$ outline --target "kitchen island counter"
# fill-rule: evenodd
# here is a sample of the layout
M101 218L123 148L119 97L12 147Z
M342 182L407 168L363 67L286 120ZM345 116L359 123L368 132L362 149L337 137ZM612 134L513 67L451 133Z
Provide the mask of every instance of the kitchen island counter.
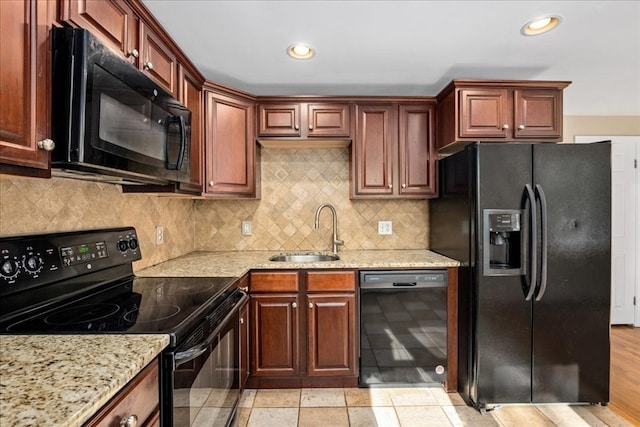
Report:
M137 335L103 334L99 335L0 335L0 425L4 427L15 426L80 426L103 406L161 352L169 343L169 335Z
M372 269L393 268L398 269L459 267L459 262L428 250L360 250L358 251L342 251L338 252L340 259L336 261L294 263L290 262L272 262L268 260L271 256L285 253L276 251L197 251L136 272L137 276L152 277L240 277L250 270L265 269ZM287 251L287 253L327 253L325 252L293 251Z

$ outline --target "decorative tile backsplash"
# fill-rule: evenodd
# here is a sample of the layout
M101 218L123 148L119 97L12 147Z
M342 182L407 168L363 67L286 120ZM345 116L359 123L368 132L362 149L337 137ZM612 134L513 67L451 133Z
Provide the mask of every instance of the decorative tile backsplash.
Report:
M338 237L345 241L344 250L374 249L422 249L428 247L428 200L349 200L349 148L263 148L261 154L261 200L250 201L236 200L199 200L195 202L196 222L195 246L199 250L331 250L332 217L329 209L323 209L320 218L320 229L314 229L315 210L323 203L330 203L336 208L338 221ZM393 235L378 235L378 220L389 220L393 222ZM244 219L252 221L252 236L241 236L241 223Z
M133 265L136 270L191 252L194 247L194 216L193 201L136 194L123 194L117 185L61 178L43 179L0 176L0 236L33 233L68 231L74 230L126 226L135 226L140 242L143 259ZM163 225L165 229L165 244L155 246L155 225Z
M424 200L349 200L349 148L301 148L297 149L263 148L261 157L262 181L261 200L195 200L138 194L123 194L117 185L62 178L43 179L0 176L0 236L123 226L135 226L140 239L143 259L133 266L137 270L198 250L330 250L332 218L329 209L322 210L319 230L314 229L315 210L323 203L330 203L337 209L338 235L346 244L340 250L379 249L428 249L428 202ZM393 221L393 235L377 235L378 220ZM165 226L165 244L155 246L155 225ZM252 236L241 236L242 220L252 220Z

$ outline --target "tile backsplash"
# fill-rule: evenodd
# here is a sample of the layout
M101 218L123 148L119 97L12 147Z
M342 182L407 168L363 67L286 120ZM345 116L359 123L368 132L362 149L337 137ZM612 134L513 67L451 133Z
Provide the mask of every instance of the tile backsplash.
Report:
M329 209L323 209L320 218L320 229L314 229L315 210L323 203L330 203L336 208L338 221L338 237L345 241L344 250L376 249L419 249L428 247L428 200L349 200L349 148L263 148L261 154L261 199L253 201L233 200L199 200L195 202L196 221L195 244L197 250L330 250L332 219ZM378 235L378 220L392 220L393 235ZM252 221L252 236L241 236L241 223L244 219Z
M337 210L339 238L345 241L344 250L375 249L415 249L428 248L428 200L349 200L349 148L263 148L261 155L261 200L196 200L139 194L123 194L117 185L62 178L43 179L0 176L0 236L122 226L135 226L140 239L143 259L135 264L134 269L141 269L196 250L330 250L332 217L328 209L322 210L319 230L314 229L315 210L323 203L331 203ZM378 235L377 225L380 220L393 221L393 235ZM165 244L155 246L155 225L162 225L165 229ZM241 223L244 219L252 221L252 236L241 236Z

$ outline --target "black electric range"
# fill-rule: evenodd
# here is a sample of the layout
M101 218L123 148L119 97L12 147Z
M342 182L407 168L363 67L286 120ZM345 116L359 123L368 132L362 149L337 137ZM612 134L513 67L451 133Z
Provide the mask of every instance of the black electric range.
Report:
M170 347L180 343L207 312L221 305L237 288L233 286L236 277L136 277L132 270L132 262L142 258L134 228L113 229L0 238L0 333L161 333L171 335Z

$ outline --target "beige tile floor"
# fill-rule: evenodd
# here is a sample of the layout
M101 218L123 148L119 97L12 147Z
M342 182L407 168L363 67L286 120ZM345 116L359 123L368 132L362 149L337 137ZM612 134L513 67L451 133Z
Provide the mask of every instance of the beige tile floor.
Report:
M567 427L590 426L603 426L619 427L632 425L607 407L595 406L544 405L538 406L507 406L483 415L474 409L466 406L458 394L448 394L438 388L373 388L369 389L347 388L326 389L246 389L238 408L238 427L245 427L350 427L439 427L466 426L481 427L490 426L509 427L532 426L558 426Z

